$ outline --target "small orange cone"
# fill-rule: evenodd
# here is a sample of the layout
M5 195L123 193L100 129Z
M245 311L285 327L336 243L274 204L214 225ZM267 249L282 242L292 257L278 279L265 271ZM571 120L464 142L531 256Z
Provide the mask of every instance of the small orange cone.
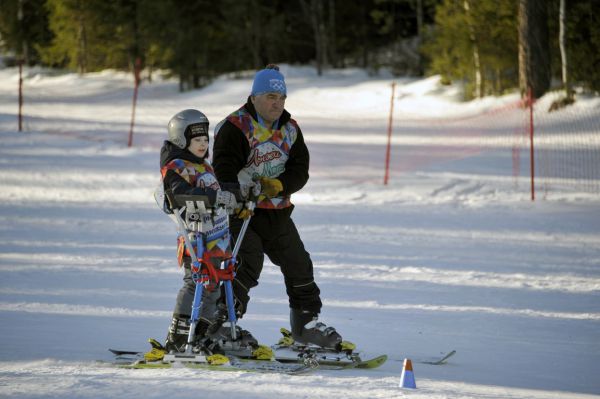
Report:
M404 359L404 363L399 386L401 388L405 388L416 389L415 377L413 372L412 363L410 359Z

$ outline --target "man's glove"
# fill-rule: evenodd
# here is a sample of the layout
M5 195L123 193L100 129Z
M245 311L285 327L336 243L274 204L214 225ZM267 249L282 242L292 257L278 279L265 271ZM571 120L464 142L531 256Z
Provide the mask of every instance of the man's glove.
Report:
M244 219L244 220L250 218L252 215L253 217L253 211L247 208L242 208L236 215L237 218Z
M261 176L260 181L262 188L262 193L266 195L269 199L274 197L283 190L283 186L280 180L274 178L262 177Z
M216 205L219 206L224 206L225 208L230 210L234 209L238 207L237 202L234 195L231 192L227 191L218 190L217 192L216 199Z

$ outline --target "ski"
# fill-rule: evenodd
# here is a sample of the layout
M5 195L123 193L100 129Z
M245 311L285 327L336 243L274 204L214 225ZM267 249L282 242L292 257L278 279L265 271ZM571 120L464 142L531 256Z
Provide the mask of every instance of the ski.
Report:
M227 356L227 362L222 364L212 364L206 356L200 355L188 355L182 354L166 355L164 360L158 361L147 361L143 359L143 352L110 349L108 350L115 355L115 360L111 363L119 368L132 369L158 369L185 368L209 370L222 371L240 371L266 373L279 373L293 375L304 374L313 371L319 367L318 363L309 359L303 362L289 363L284 363L273 360L266 360L246 359L233 356Z
M370 369L379 367L387 361L387 355L381 355L370 358L364 358L358 353L352 353L321 351L314 351L308 350L300 351L296 351L285 348L274 348L275 356L276 360L283 363L301 362L303 358L309 357L317 361L321 368L334 369L349 369L353 368Z
M275 359L280 362L286 363L290 362L301 362L302 359L309 358L316 360L321 368L334 369L348 369L353 368L370 369L379 367L387 361L388 356L385 354L373 357L366 357L359 352L353 351L337 351L326 349L319 347L299 345L295 344L289 345L282 345L278 344L271 347L273 350Z
M291 366L301 366L296 370L295 368L280 370L280 372L286 372L290 374L296 374L313 370L317 368L334 370L339 369L372 369L382 366L389 358L385 354L373 357L367 357L359 352L337 352L321 348L301 346L286 346L272 345L274 356L273 360L257 360L252 357L251 351L225 351L226 355L233 360L231 368L239 370L244 365L255 370L261 367L267 371L270 367L276 369L282 365ZM143 358L143 352L127 350L108 349L115 355L115 364L120 364L129 368L170 368L169 364L156 365L163 362L145 362ZM456 350L452 350L439 357L419 358L412 359L414 363L439 366L446 364L450 358L456 354ZM218 368L223 366L201 365L195 363L187 367L198 368ZM394 359L394 361L403 361L403 359ZM258 365L266 365L260 367Z
M109 351L115 355L116 356L135 356L143 354L142 352L136 351L118 350L109 348Z
M377 368L387 361L387 355L382 355L371 358L363 359L357 353L351 354L325 351L305 350L302 352L298 352L284 348L273 348L275 357L271 360L261 360L255 359L250 350L225 351L225 355L231 359L235 359L247 364L250 362L258 364L283 364L287 366L292 366L291 369L295 370L294 365L307 366L311 369L319 368L332 370L339 369L350 369L354 368L367 369ZM127 350L108 349L115 355L115 363L120 364L128 368L169 368L169 365L155 365L156 362L145 362L143 356L143 352ZM304 371L306 367L301 367L298 371L293 371L293 374Z
M439 358L435 358L428 360L423 359L419 360L417 358L416 362L418 363L432 365L442 365L447 363L448 359L456 354L456 350L451 350L446 354Z
M295 343L290 345L284 345L278 344L271 347L275 353L275 359L281 362L298 361L309 354L318 361L320 366L328 366L344 368L375 368L384 364L388 358L386 354L370 358L365 358L365 355L358 351L338 351L317 347L301 345ZM421 358L414 359L413 362L422 364L433 365L443 365L447 363L450 358L456 354L456 350L452 350L439 357Z

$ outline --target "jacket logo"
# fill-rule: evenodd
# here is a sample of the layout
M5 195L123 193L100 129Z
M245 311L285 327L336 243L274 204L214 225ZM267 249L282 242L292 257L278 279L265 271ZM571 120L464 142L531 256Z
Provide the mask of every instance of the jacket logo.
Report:
M246 166L249 166L253 164L256 166L258 166L263 163L272 161L276 159L281 158L282 155L280 151L275 150L270 152L268 152L262 155L259 153L258 149L254 149Z

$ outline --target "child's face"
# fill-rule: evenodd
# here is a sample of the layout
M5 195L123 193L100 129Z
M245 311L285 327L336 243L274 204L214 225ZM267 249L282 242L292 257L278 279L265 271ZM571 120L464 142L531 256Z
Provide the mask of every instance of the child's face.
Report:
M208 137L204 136L198 136L191 139L188 149L191 153L197 157L202 158L204 157L208 149L209 143Z

